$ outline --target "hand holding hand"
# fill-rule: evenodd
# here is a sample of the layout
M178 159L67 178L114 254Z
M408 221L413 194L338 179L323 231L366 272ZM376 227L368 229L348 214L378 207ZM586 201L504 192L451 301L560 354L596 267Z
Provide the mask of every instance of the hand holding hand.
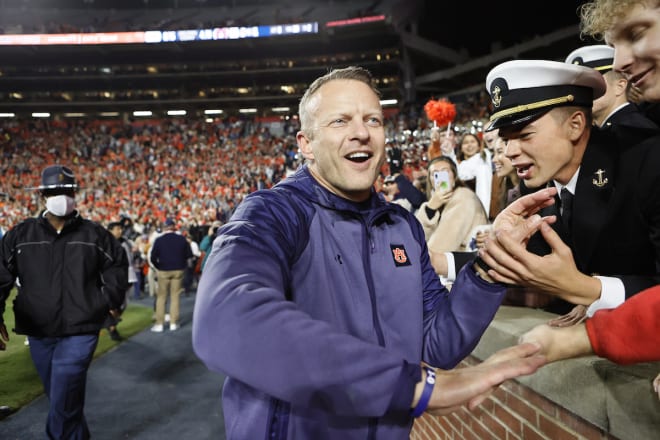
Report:
M578 357L593 354L590 341L584 324L580 324L569 327L552 327L547 324L542 324L532 329L521 336L519 340L520 343L536 343L541 346L540 353L547 357L547 363L560 360Z
M492 269L488 273L493 279L499 282L535 288L564 299L574 304L590 304L600 296L601 284L598 279L581 273L576 266L571 249L565 244L554 230L542 219L538 218L535 223L532 218L522 227L512 233L503 230L496 232L496 240L487 240L486 247L479 250L479 254L482 258ZM539 256L526 250L527 233L535 228L539 228L545 240L551 249L550 254Z
M427 410L432 415L445 415L457 410L467 403L468 409L473 410L491 394L494 389L507 380L520 376L532 374L541 366L545 364L545 357L538 355L539 348L538 344L522 344L506 348L495 353L479 365L444 371L436 368L436 380Z

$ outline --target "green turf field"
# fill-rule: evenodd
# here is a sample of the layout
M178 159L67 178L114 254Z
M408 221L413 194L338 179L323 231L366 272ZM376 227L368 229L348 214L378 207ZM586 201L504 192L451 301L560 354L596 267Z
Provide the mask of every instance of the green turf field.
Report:
M29 402L43 393L43 388L31 360L29 349L25 344L26 337L12 332L14 325L14 317L12 307L15 289L7 300L4 321L9 334L9 342L5 351L0 351L0 402L0 406L6 405L16 410ZM137 304L133 304L129 302L128 306L122 316L118 329L124 339L137 333L151 325L153 308ZM122 342L113 341L105 330L101 330L99 341L95 354L96 358Z

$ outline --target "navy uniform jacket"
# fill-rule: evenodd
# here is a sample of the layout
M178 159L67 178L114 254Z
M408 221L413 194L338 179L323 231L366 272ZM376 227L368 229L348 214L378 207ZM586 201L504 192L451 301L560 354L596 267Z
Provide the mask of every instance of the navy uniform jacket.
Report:
M611 131L617 138L620 145L634 145L660 132L658 125L644 114L635 103L630 103L614 113L607 119L603 125L602 130L607 131Z
M581 272L592 275L615 276L620 278L624 284L627 298L650 286L660 283L660 135L655 135L634 146L623 146L608 131L592 130L591 138L582 161L573 202L572 240L559 220L553 227L572 250L577 267ZM545 254L550 250L539 232L530 239L527 249L538 254ZM541 210L541 215L558 215L559 203ZM553 310L551 306L549 310L563 314L564 310Z

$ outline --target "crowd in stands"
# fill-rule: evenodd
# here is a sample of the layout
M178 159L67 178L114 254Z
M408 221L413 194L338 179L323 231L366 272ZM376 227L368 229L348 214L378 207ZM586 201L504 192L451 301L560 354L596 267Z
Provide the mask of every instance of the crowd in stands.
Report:
M222 220L247 193L271 185L282 177L287 165L292 166L295 153L292 136L275 137L251 121L228 120L211 123L189 120L166 120L142 122L102 121L64 121L42 120L14 121L4 122L1 130L0 151L2 155L3 227L7 228L26 216L34 215L43 208L39 193L31 189L38 185L40 171L46 163L60 163L70 165L80 178L82 188L77 201L79 210L87 217L104 225L125 215L146 228L163 222L166 216L172 215L183 224Z
M2 157L0 184L1 227L6 230L23 218L37 214L44 207L37 188L43 166L54 163L66 164L74 170L82 187L77 198L78 208L84 216L105 225L124 217L130 218L137 230L148 232L170 216L176 218L181 226L185 227L225 220L245 195L257 189L270 187L299 165L295 136L298 126L297 118L283 119L276 133L271 133L269 125L257 119L224 118L208 122L203 119L172 119L158 120L95 120L11 119L0 124L0 153ZM405 111L390 116L387 121L387 132L390 148L404 173L412 180L413 173L426 165L426 150L429 143L430 125L421 111Z
M132 120L44 119L9 119L0 124L0 153L3 159L0 165L0 231L6 231L26 217L38 215L44 208L44 201L37 189L43 167L50 164L61 164L71 167L81 187L76 197L77 208L84 217L106 226L121 221L126 236L134 245L134 262L138 267L140 291L147 291L147 249L167 218L175 219L178 229L200 245L211 225L224 223L246 195L258 189L269 188L293 171L301 162L295 138L299 125L297 118L283 118L274 125L271 119L227 117L210 121L202 118ZM397 194L406 186L417 194L413 204L415 211L427 198L427 181L428 151L432 135L441 131L430 123L422 110L413 107L399 112L388 111L386 126L389 158L381 177L400 175L394 196L403 199L412 192ZM474 116L459 105L459 116L450 133L458 140L464 132L481 135L482 123L473 124ZM442 128L443 137L447 136L447 128ZM187 291L195 287L189 281Z

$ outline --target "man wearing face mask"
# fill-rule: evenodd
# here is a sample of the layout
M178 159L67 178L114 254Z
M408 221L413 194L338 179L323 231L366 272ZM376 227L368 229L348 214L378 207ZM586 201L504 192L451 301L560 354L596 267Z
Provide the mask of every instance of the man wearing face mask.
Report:
M90 435L84 413L84 405L87 371L108 313L116 313L122 303L128 284L126 274L128 270L127 256L120 244L103 226L81 217L75 209L75 195L78 188L72 169L61 165L52 165L43 169L39 190L44 197L46 209L35 218L28 218L9 230L0 243L0 350L4 350L9 337L3 319L5 301L16 284L17 295L14 301L15 333L27 336L32 360L41 379L50 404L46 425L46 437L50 439L89 439Z

